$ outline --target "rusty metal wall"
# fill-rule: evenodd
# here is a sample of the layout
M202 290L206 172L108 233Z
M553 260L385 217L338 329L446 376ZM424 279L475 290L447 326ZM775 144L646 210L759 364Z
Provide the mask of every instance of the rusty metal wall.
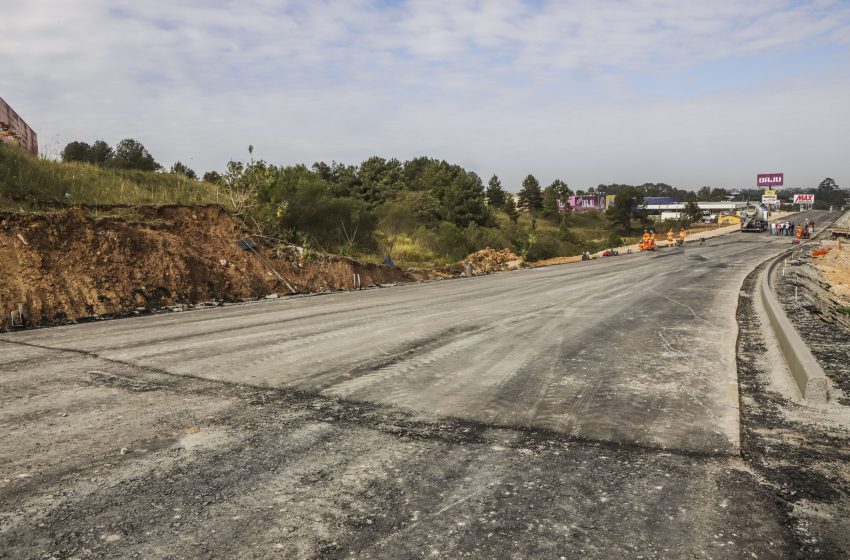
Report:
M37 135L17 113L0 97L0 141L17 144L21 146L24 150L32 155L38 155L38 148Z

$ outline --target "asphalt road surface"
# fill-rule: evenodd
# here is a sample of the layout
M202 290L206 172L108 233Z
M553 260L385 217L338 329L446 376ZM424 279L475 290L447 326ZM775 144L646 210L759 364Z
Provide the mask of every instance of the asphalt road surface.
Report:
M780 507L740 461L735 312L742 280L758 263L788 247L789 238L737 233L684 247L483 277L227 307L0 335L0 557L281 557L720 558L785 558L793 548Z

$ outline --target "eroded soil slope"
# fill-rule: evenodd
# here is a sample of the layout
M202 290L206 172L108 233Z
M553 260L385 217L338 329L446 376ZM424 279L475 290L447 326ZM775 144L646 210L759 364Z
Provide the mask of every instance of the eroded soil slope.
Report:
M179 304L192 304L207 301L231 301L277 293L289 293L289 288L272 272L271 267L300 293L353 288L353 274L360 273L362 285L412 280L410 276L399 269L336 258L323 258L305 263L294 250L270 246L257 248L263 259L250 251L242 251L235 242L245 236L230 215L218 206L201 207L162 207L141 209L146 223L132 223L118 218L90 219L79 208L52 215L0 215L0 328L11 326L10 312L22 304L27 325L52 324L86 317L128 313L140 308L150 309Z

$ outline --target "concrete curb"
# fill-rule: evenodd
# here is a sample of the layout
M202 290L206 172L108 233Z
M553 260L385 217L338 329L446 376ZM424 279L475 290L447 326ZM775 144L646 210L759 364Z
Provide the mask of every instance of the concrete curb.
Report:
M799 334L793 326L772 291L770 281L775 266L784 258L803 245L784 252L773 260L762 274L759 283L762 301L780 348L794 380L802 396L811 404L825 404L829 398L829 382L824 372ZM820 229L808 244L817 239L828 227L850 215L849 212L832 222L829 226Z
M795 382L801 394L809 404L826 404L829 397L828 381L823 370L786 315L782 307L774 295L770 286L770 279L775 266L792 251L788 251L773 260L762 274L759 283L759 287L763 304L779 346Z

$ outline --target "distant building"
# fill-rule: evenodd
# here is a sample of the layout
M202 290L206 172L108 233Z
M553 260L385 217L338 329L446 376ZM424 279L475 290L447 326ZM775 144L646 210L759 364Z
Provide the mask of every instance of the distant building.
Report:
M19 145L28 153L35 156L38 156L38 148L37 135L17 113L0 97L0 141Z
M678 212L684 210L685 204L677 199L662 197L646 197L644 208L648 214L659 214L666 211ZM697 204L702 211L715 212L728 211L732 212L740 210L747 207L748 202L744 201L728 201L714 202L698 201Z

